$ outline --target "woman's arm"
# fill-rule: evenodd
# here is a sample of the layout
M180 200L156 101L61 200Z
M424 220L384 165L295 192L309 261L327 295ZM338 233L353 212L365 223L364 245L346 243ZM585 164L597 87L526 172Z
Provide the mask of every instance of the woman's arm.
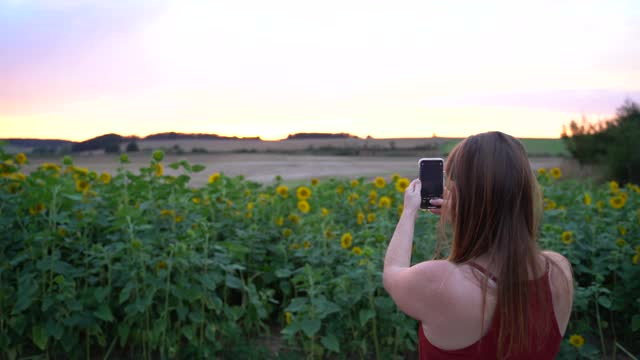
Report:
M430 317L429 313L437 312L439 303L444 299L441 295L444 290L439 286L446 273L451 270L451 264L446 261L427 261L411 266L411 253L414 231L414 227L420 204L420 192L421 186L420 181L415 179L405 191L404 209L387 249L384 262L383 283L385 288L399 308L410 316L426 322ZM434 200L433 204L441 204L441 200Z

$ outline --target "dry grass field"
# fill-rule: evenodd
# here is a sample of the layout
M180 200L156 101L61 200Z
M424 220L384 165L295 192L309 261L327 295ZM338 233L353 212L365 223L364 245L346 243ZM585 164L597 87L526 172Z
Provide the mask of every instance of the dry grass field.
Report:
M163 162L167 164L185 159L192 164L203 164L206 169L192 177L192 185L197 186L205 184L210 174L214 172L223 172L227 175L232 176L243 175L249 180L264 183L272 182L276 176L280 175L286 181L297 182L315 177L322 179L333 177L348 178L363 177L386 176L396 173L409 178L417 177L417 157L336 156L289 155L256 153L244 154L205 154L167 155ZM86 167L99 173L104 172L115 173L119 163L119 155L101 154L97 155L73 155L74 162L77 166ZM558 166L567 168L570 164L570 160L559 158L532 158L532 166L535 170L540 167L548 168ZM130 163L125 167L135 171L141 167L148 166L151 154L142 152L129 155ZM39 158L31 157L27 171L34 169L44 162L60 162L61 158ZM165 173L176 175L175 171L166 166Z

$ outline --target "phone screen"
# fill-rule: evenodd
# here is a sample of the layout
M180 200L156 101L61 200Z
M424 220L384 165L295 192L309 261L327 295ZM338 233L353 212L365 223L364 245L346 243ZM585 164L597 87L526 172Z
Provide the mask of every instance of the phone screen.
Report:
M434 198L442 198L443 190L443 159L421 159L419 164L420 166L419 176L421 183L421 208L425 209L432 208L436 208L436 206L431 205L428 201Z

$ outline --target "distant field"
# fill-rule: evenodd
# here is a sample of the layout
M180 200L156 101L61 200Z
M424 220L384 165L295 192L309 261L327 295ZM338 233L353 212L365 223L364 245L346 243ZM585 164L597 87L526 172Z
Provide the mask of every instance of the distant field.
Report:
M520 140L525 147L529 156L539 157L540 156L560 156L558 157L570 156L562 139L521 138ZM441 151L446 154L450 153L451 151L462 139L452 139L441 145Z
M223 172L230 176L244 175L248 180L264 183L269 183L278 175L288 182L294 183L308 180L314 177L324 179L333 177L340 178L355 178L359 177L372 178L376 176L389 176L393 173L397 173L404 177L413 178L417 177L417 156L388 157L370 156L322 156L254 153L248 154L192 154L176 155L168 154L162 163L168 164L185 159L192 164L200 164L206 167L204 171L193 175L191 185L200 186L206 183L209 175L215 172ZM99 154L95 155L72 155L75 165L88 168L99 173L104 172L116 173L119 164L118 155ZM149 166L151 154L147 153L134 153L129 155L131 163L125 167L135 172L141 167ZM556 166L564 167L567 161L560 158L532 158L531 163L534 169L541 167L549 168ZM30 164L26 167L27 171L33 170L45 162L61 162L61 158L44 158L30 157ZM177 172L165 165L165 173L176 176Z

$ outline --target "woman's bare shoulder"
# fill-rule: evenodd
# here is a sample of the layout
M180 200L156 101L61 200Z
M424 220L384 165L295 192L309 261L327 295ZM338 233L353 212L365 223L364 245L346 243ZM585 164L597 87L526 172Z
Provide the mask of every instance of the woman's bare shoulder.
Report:
M546 251L542 251L543 256L550 260L554 265L562 270L562 274L569 280L573 280L573 273L570 262L567 258L560 254L556 252L548 250L544 250Z

